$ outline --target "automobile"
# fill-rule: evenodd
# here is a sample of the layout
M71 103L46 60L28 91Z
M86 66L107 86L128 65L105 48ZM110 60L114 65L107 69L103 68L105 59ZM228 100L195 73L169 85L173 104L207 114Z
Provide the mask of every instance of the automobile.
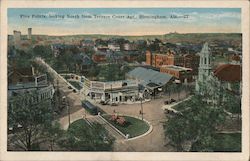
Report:
M68 89L72 89L72 87L70 86L68 86Z
M77 92L74 88L73 91L75 94Z
M176 102L176 100L171 98L170 103L172 103Z
M112 101L111 106L118 106L118 103L113 102Z
M166 105L170 103L170 102L171 101L167 100L165 101L164 102L165 106Z
M171 98L172 99L164 101L164 103L165 105L170 104L176 102L176 100Z
M101 100L100 103L102 105L107 105L107 101L105 101Z

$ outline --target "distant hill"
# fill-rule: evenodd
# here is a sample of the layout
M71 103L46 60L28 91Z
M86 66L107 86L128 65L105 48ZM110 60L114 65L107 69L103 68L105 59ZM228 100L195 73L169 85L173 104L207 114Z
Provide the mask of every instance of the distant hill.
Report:
M242 34L240 33L190 33L186 34L170 33L171 34L166 34L163 39L172 42L193 42L193 43L197 42L201 42L208 41L208 42L213 41L221 41L219 40L226 41L241 41L242 39Z
M238 41L238 42L242 40L242 34L240 33L189 33L185 34L175 33L168 33L170 34L160 35L150 35L134 36L130 36L110 35L95 34L85 35L73 35L59 36L39 35L34 35L31 37L35 38L39 38L40 39L54 41L52 40L58 39L63 40L67 42L68 41L86 39L102 39L119 38L123 38L127 39L131 41L138 40L146 40L161 39L161 40L174 43L179 42L183 42L200 43L206 41L210 42L213 41ZM11 40L13 35L9 35L9 40ZM22 35L23 38L27 37L25 36L27 35Z
M183 42L188 41L186 42L193 41L200 41L223 40L241 40L242 36L242 34L240 33L189 33L185 34L173 33L168 33L170 34L160 35L153 35L133 36L129 36L109 35L103 35L99 34L89 35L77 35L57 36L49 36L49 40L50 39L61 37L72 39L73 38L78 38L76 39L83 38L81 39L88 38L95 39L102 38L100 39L119 38L124 38L130 40L137 40L141 39L145 40L150 39L148 40L157 39L166 40L172 42Z

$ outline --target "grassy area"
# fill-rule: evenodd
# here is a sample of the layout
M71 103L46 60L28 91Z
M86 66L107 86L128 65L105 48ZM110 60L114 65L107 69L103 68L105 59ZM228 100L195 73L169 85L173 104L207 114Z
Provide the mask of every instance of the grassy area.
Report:
M110 136L108 132L102 125L97 123L93 123L90 125L84 120L83 119L79 119L71 124L65 135L59 143L61 147L71 151L112 151L113 149L114 137Z
M78 129L79 127L90 128L89 124L87 124L87 122L85 120L81 119L78 120L70 124L70 128L73 129Z
M69 81L69 83L77 89L79 90L82 89L82 88L78 82L74 81Z
M241 133L234 133L230 134L217 134L213 137L214 141L214 142L213 146L209 147L202 147L199 142L199 141L193 145L192 150L193 151L200 151L205 148L206 149L210 149L215 152L241 152Z
M118 129L124 134L129 134L130 138L138 136L143 134L149 130L149 126L146 122L136 118L127 116L123 116L125 119L127 123L124 126L117 124L109 119L112 117L109 115L104 115L103 117L114 126Z

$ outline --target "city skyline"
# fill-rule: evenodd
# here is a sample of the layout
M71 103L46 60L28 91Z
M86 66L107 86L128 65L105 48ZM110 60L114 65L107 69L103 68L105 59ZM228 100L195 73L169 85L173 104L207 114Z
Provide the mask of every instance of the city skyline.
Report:
M160 35L173 32L184 33L241 33L241 9L235 8L205 8L201 9L195 8L135 8L131 9L125 8L81 8L83 9L76 8L72 9L60 8L48 8L44 9L38 8L34 9L34 8L12 8L8 10L8 34L12 35L14 30L21 31L25 36L27 33L27 28L31 27L34 28L33 35L53 35L57 36L70 35L77 35L84 34L89 35L94 34L131 36L150 35ZM67 15L74 16L74 18L67 17ZM172 16L176 16L179 18L169 18ZM50 16L50 18L46 17L38 17L41 16ZM83 16L77 19L77 15ZM132 18L127 18L128 15Z

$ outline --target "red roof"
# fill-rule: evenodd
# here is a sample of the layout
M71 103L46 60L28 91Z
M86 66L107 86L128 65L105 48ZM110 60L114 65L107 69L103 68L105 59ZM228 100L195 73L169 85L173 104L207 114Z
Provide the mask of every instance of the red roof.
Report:
M223 81L232 82L237 82L241 81L242 77L241 79L241 67L240 65L230 64L224 64L219 66L214 70L214 74L219 80Z
M234 54L231 58L232 60L236 61L240 61L241 59L239 55Z

